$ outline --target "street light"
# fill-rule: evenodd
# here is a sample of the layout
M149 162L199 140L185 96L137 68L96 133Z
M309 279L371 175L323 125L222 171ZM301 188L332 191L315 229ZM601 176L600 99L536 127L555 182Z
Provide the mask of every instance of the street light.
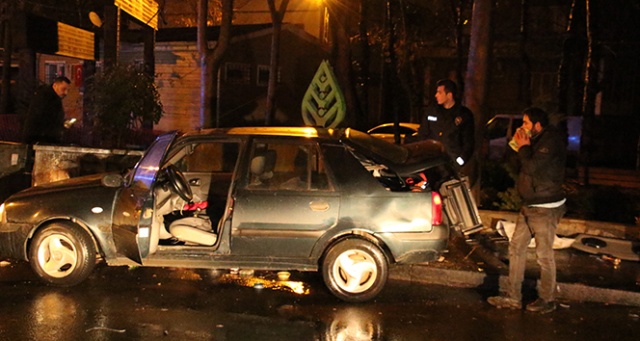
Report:
M95 26L99 28L100 27L103 25L102 19L100 17L96 12L91 11L90 13L89 11L89 19L91 23Z

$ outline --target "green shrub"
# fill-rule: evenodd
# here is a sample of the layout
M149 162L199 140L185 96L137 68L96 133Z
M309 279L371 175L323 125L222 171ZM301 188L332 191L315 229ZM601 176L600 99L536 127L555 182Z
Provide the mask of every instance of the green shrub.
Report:
M512 211L518 211L521 205L521 201L517 192L514 187L517 174L514 168L510 163L506 162L491 161L487 160L482 164L482 175L481 179L482 185L482 206L490 209L494 209Z
M123 147L124 139L133 131L142 127L143 122L149 122L158 123L163 114L163 107L160 101L158 92L152 77L140 71L136 70L133 66L115 65L94 76L87 90L89 116L93 119L94 125L101 138L101 142L108 147Z

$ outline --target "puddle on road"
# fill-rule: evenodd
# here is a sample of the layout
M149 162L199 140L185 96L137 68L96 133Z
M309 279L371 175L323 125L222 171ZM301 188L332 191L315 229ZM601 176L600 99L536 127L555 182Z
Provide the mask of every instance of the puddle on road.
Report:
M252 287L258 290L264 289L289 291L290 292L301 295L308 295L310 292L309 286L304 282L290 280L290 273L286 272L280 272L276 273L272 272L255 272L252 270L240 270L234 269L227 273L222 272L215 280L215 282L239 285L247 287Z
M258 290L265 289L289 291L301 295L308 295L310 292L308 285L303 282L286 280L278 280L255 276L243 276L231 273L222 275L217 282L223 283L227 283L245 286L248 287L252 287Z
M254 272L253 270L200 270L173 268L162 276L175 279L199 281L200 280L207 280L217 284L231 284L254 288L258 290L266 289L292 292L299 295L306 295L310 294L310 287L306 282L290 280L290 274L286 272L279 272L277 273L269 271ZM153 277L158 277L156 272Z

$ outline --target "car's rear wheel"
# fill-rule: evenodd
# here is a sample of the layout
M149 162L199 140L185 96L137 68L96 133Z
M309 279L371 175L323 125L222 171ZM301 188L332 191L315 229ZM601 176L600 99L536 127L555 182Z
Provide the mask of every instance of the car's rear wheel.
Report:
M388 262L386 256L375 244L359 238L352 238L340 242L332 246L326 254L323 261L322 268L323 277L326 285L333 294L344 301L353 302L361 302L369 300L376 296L383 289L388 277Z
M44 282L58 286L70 286L75 285L87 278L95 266L96 258L96 250L91 236L79 226L69 223L53 223L43 228L37 232L32 241L29 251L29 261L34 271Z

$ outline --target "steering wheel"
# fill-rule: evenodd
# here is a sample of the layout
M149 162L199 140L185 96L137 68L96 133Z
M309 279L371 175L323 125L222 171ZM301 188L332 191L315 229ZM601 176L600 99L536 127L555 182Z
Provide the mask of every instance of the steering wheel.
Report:
M164 172L171 185L174 192L187 202L191 202L193 198L192 190L183 174L179 171L175 165L168 165L164 170Z

